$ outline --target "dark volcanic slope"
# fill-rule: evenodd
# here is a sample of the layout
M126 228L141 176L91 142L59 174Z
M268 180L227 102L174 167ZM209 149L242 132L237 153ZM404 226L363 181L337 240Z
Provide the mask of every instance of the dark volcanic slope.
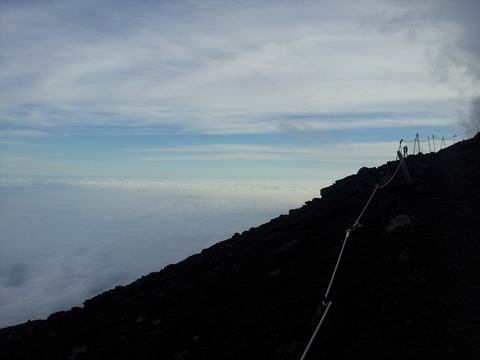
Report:
M389 178L399 162L392 162L375 169L361 169L357 175L350 176L323 190L321 199L314 199L301 208L222 242L162 271L145 276L128 286L114 289L85 302L85 307L51 315L46 321L36 321L0 330L1 359L299 359L318 321L318 310L342 244L345 232L357 218L377 183ZM333 304L307 359L480 359L480 208L479 204L480 152L480 134L473 139L459 143L434 154L407 157L406 163L413 180L407 184L400 172L390 184L376 194L362 219L363 228L355 230L349 240L331 294ZM384 231L390 219L402 214L411 218L412 222L391 232Z

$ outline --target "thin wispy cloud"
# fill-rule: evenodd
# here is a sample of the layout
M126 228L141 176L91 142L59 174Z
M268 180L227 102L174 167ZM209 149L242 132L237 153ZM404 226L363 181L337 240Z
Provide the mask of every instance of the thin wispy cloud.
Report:
M460 125L475 126L478 122L474 100L479 96L479 47L473 35L479 27L474 15L478 5L472 1L401 2L369 1L273 2L169 2L125 1L5 2L1 3L0 116L3 173L57 175L122 176L133 173L145 177L166 173L175 177L204 175L187 170L148 170L153 157L133 158L131 147L170 147L174 145L241 144L251 147L241 153L229 151L189 156L190 161L260 161L299 160L299 154L262 150L262 146L285 147L312 147L304 154L319 154L318 162L327 161L315 148L317 143L334 142L354 143L391 141L420 132L458 134ZM27 153L21 142L39 145L44 150ZM182 160L186 157L169 152L159 159ZM146 162L141 167L135 160Z
M189 161L212 160L246 160L269 161L316 161L324 155L323 161L327 163L343 161L351 162L355 162L362 158L366 161L365 165L372 165L395 158L395 154L394 150L397 143L393 142L381 142L362 144L351 143L347 145L337 144L331 144L314 146L294 147L267 146L238 144L211 144L199 146L167 147L145 148L132 149L131 151L139 154L143 160L152 161ZM390 154L384 154L387 149L391 149Z
M303 2L299 7L288 2L278 3L263 2L256 4L224 2L141 3L107 2L77 2L9 3L3 5L2 25L2 118L9 123L33 126L117 125L124 124L174 126L181 131L216 133L253 133L273 131L266 118L271 114L285 113L302 114L364 110L379 111L401 104L408 110L409 102L429 102L422 109L427 112L433 102L439 104L457 95L450 86L434 85L429 71L431 63L446 58L442 75L451 79L462 64L475 72L477 64L457 55L449 61L444 50L456 41L465 39L460 16L437 20L432 16L426 17L431 5L405 6L395 2ZM338 120L329 127L348 127L349 122ZM465 83L466 74L451 82ZM426 41L430 55L425 57ZM395 35L404 30L408 36Z

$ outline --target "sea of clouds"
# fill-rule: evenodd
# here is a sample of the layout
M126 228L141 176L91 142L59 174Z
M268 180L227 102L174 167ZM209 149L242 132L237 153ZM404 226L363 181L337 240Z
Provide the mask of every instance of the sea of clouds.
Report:
M51 313L82 305L83 301L118 285L125 285L148 273L160 270L168 264L175 263L213 244L231 237L235 233L260 225L317 196L322 185L317 182L295 181L203 180L167 180L163 181L107 179L38 179L2 178L0 182L0 328L31 320L48 317Z

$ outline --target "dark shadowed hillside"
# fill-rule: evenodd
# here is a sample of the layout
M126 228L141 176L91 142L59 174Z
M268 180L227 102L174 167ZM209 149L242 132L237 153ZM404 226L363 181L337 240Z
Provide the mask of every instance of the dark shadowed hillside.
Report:
M321 303L342 245L345 234L361 212L376 185L389 179L397 168L397 160L376 168L365 168L321 191L322 196L263 225L232 237L159 272L150 274L125 287L118 287L86 301L83 308L52 314L47 320L35 321L0 330L2 359L260 359L300 359L321 315ZM413 181L406 183L401 170L391 183L376 193L360 222L364 226L353 231L348 241L330 296L333 304L306 359L480 359L480 134L473 139L458 143L435 154L410 156L405 161ZM386 230L390 220L400 214L405 223L395 223Z

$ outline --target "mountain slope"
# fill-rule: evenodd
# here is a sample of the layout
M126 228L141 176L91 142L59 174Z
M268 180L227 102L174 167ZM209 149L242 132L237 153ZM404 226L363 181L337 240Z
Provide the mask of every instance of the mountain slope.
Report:
M390 162L378 168L362 168L357 174L338 181L330 187L322 190L322 196L263 225L232 237L159 272L150 274L125 287L119 287L86 301L84 307L53 314L47 320L31 322L0 330L1 359L151 359L300 359L321 315L323 297L339 254L345 234L360 214L376 185L391 178L399 162ZM406 182L400 170L391 183L378 191L360 221L363 226L353 231L346 246L330 295L333 304L306 359L356 359L360 358L395 359L480 359L480 253L480 134L473 139L458 143L435 154L410 156L405 161L413 181ZM390 219L400 215L411 222L390 231L385 231Z

